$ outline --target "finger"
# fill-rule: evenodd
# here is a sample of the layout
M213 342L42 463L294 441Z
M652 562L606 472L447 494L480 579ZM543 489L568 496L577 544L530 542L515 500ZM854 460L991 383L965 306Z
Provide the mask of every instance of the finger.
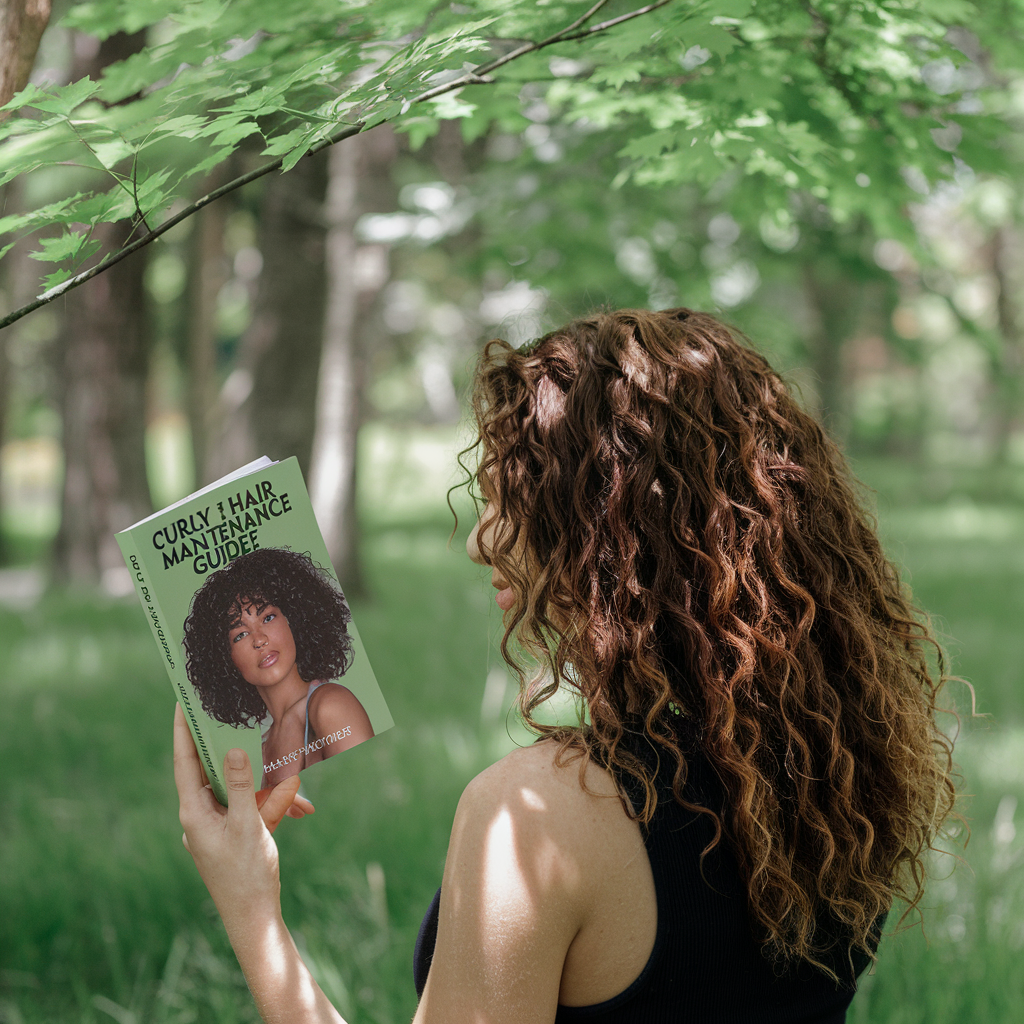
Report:
M203 790L205 782L202 766L180 704L176 702L174 721L174 754L173 758L175 782L179 797L179 801L183 804L193 799L197 793Z
M260 809L260 813L265 825L272 834L293 803L299 786L300 778L297 774L284 780L274 787Z
M238 748L233 748L227 752L224 761L224 775L228 798L228 818L235 818L253 813L257 810L255 798L253 777L249 759L245 751Z
M286 816L297 818L303 817L307 814L315 813L315 808L311 801L297 793L292 804L286 811ZM274 788L257 790L255 796L257 807L261 809L274 790Z
M297 808L306 814L310 814L315 813L315 808L311 801L302 795L297 794L292 808Z
M315 813L315 807L308 799L300 795L296 795L295 799L291 807L286 812L288 816L295 818L300 818L306 815Z

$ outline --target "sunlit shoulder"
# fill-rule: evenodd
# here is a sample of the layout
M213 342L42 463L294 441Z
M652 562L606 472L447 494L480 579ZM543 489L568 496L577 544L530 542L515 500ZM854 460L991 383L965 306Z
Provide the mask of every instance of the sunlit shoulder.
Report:
M459 801L445 868L436 952L417 1022L461 1018L483 1012L487 1020L551 1020L558 1002L582 1005L619 992L639 971L653 944L653 924L638 940L628 928L625 943L637 948L635 963L606 925L608 913L622 921L622 900L632 898L634 908L650 895L649 871L637 825L626 816L610 775L590 763L586 765L585 788L580 786L578 759L556 764L557 744L544 741L512 752L472 780ZM533 986L522 986L522 977L534 978ZM639 872L639 884L628 877Z

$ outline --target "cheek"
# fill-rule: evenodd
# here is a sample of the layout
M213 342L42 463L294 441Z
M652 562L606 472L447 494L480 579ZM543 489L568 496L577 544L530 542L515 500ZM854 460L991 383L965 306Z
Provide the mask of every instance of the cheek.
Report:
M294 655L295 649L295 644L293 635L287 620L282 617L279 626L276 632L276 641L279 648Z

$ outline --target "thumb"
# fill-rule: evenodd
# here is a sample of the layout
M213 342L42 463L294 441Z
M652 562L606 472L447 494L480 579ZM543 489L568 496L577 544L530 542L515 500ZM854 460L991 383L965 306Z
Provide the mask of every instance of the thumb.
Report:
M228 799L228 815L255 810L256 806L254 791L254 785L250 761L244 750L233 748L227 752L224 762L224 773Z

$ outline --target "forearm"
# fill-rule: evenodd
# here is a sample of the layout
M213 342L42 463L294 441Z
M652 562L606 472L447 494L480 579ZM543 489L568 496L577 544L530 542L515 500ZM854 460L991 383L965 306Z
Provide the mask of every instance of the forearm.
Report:
M225 918L225 926L259 1013L265 1024L345 1024L344 1020L318 986L300 956L280 912L272 914L244 915Z
M224 769L228 793L228 808L221 807L205 784L199 759L180 706L175 710L175 778L180 800L179 818L185 830L184 841L218 909L262 1019L269 1024L346 1024L308 972L281 917L277 848L270 834L293 803L298 780L282 782L257 806L249 760L244 751L234 748L225 756Z

